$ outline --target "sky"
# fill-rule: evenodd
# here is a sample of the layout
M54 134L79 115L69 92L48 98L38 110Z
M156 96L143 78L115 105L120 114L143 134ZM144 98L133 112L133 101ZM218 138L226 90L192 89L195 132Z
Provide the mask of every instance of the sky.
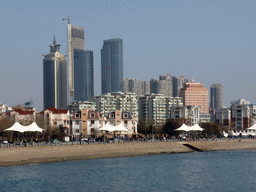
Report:
M224 106L229 107L230 102L242 98L256 105L255 65L256 61L255 54L256 39L255 33L256 25L256 0L185 0L158 0L154 1L130 0L62 0L1 0L0 7L0 37L1 41L0 58L0 90L1 94L0 103L5 103L9 106L20 104L32 100L38 111L43 109L43 55L50 52L49 46L53 41L53 36L56 36L57 43L61 44L60 52L67 56L67 21L62 19L71 16L71 23L85 28L85 49L94 51L94 73L95 95L101 95L101 81L100 52L104 39L123 38L124 77L150 81L152 79L158 79L160 75L182 76L193 79L197 82L204 84L209 92L211 84L218 83L223 85Z

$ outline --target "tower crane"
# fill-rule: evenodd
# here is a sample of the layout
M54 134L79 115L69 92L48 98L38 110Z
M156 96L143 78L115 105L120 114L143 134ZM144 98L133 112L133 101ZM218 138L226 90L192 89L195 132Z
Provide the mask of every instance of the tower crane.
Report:
M82 18L91 17L93 16L85 16L72 18L69 16L66 18L61 19L64 21L65 20L69 21L68 22L68 24L70 24L70 20L73 19L77 19Z

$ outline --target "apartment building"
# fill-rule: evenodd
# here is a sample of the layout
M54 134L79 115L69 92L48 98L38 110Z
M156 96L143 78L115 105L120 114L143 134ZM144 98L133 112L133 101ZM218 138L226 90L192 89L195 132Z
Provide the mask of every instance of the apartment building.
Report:
M183 106L182 99L178 97L174 98L165 96L161 94L148 94L139 98L139 119L143 119L146 123L151 124L164 124L168 115L169 112L172 106Z

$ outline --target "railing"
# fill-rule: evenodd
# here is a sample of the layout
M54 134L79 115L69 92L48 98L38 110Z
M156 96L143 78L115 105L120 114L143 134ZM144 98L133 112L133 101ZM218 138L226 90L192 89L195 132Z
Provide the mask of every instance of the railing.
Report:
M0 143L0 148L7 148L26 147L35 147L54 146L58 146L77 145L83 145L98 144L121 143L136 143L155 142L171 142L190 141L198 141L217 140L227 140L256 139L256 137L241 137L243 138L238 137L220 138L209 138L205 137L207 138L188 138L190 139L185 138L157 139L134 139L114 140L108 140L102 141L104 140L96 141L78 141L58 142L31 142L25 143L27 142L19 143Z

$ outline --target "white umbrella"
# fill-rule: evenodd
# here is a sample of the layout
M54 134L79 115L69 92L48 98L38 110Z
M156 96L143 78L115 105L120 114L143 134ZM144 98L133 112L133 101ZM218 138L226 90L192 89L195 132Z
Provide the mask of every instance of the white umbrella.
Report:
M175 131L192 131L191 127L190 127L185 124L184 124L179 128L175 129Z
M30 130L26 128L28 127L26 127L17 122L15 122L12 127L9 128L4 130L5 131L15 131L23 133L24 132L28 131Z

